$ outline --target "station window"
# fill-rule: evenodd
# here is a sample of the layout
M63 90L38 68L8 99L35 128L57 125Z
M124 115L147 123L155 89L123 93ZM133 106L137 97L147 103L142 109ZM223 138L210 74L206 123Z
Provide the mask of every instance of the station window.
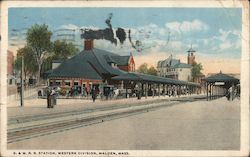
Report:
M56 86L60 86L61 84L61 82L57 81L56 80L56 84L55 82Z
M49 84L51 87L53 85L53 81L50 81Z
M74 86L75 84L76 86L80 84L78 82L74 82Z
M70 82L65 82L66 87L67 86L70 86Z

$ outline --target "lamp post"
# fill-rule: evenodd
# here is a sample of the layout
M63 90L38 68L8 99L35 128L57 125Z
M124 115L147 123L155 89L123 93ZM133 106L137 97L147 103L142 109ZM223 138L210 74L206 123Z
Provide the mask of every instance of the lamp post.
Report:
M21 57L21 68L20 81L21 79L20 84L20 88L21 86L20 91L20 106L23 107L24 105L24 78L23 80L24 76L23 78L24 72L24 59L22 55ZM16 32L16 36L18 37L17 41L18 39L18 44L16 40L16 42L11 44L11 46L13 46L17 47L18 50L20 47L20 42L19 42L21 37L20 36L21 33L19 32L22 30L12 29L13 32Z
M24 100L23 102L24 94L24 82L23 78L24 68L24 60L22 55L21 59L22 57L22 61L21 74L21 84L20 99L21 107L25 106L24 105Z

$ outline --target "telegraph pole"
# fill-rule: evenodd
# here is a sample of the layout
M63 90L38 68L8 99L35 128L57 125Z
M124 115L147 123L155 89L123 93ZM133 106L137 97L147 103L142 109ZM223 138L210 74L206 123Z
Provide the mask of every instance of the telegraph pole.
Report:
M21 74L21 85L20 98L21 103L20 101L21 104L21 107L23 107L24 103L23 99L24 97L24 82L23 78L24 68L24 59L22 55L22 61Z

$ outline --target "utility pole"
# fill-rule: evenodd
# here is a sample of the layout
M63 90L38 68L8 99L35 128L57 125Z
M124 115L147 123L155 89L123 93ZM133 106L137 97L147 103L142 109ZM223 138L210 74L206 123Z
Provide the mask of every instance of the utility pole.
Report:
M24 68L24 59L22 55L22 61L21 74L21 85L20 98L21 103L20 101L21 104L21 107L23 107L24 103L23 98L24 100L24 82L23 78Z

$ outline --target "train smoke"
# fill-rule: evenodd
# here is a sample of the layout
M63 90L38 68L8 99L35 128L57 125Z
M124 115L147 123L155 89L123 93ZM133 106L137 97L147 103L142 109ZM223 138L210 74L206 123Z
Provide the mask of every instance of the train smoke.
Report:
M108 18L106 19L105 23L107 24L109 28L96 30L86 29L82 29L82 31L81 38L84 39L103 39L107 40L116 45L117 45L117 41L114 37L114 33L112 28L111 21L113 15L114 14L110 13Z
M126 39L126 33L124 29L122 28L118 28L116 31L116 35L119 40L122 45Z
M107 23L108 28L96 30L88 29L81 29L82 33L81 34L81 38L84 39L103 39L107 40L116 45L117 45L117 40L114 36L114 34L111 22L113 15L114 14L110 13L105 21L106 25ZM125 31L125 29L119 27L116 31L116 36L119 40L120 43L123 44L127 37L127 35ZM132 40L131 35L131 30L129 30L128 33L128 38L131 45L136 51L140 52L141 50L142 42L138 40L135 41L135 44Z

